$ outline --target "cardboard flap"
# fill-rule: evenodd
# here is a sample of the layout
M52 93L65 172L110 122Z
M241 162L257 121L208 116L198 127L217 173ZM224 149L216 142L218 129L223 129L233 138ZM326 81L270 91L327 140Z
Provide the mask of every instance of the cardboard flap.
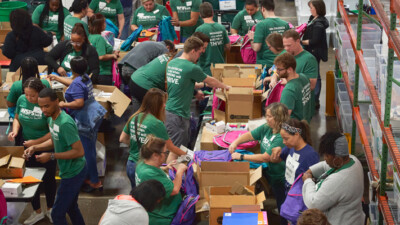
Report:
M259 212L261 211L260 206L261 205L232 205L232 211L233 213L238 212Z
M11 155L9 154L1 158L0 159L0 167L7 165L11 157Z
M260 193L256 195L256 202L260 207L262 209L264 208L263 203L265 200L266 200L264 191L260 192Z
M229 86L236 87L248 87L253 88L255 84L255 82L254 78L242 78L229 77L225 78L222 78L222 82L227 85Z
M239 78L240 76L240 68L236 66L225 66L223 72L223 77L234 77Z
M119 90L120 89L115 88L111 97L110 96L110 100L113 104L114 114L118 116L119 117L121 117L129 105L131 101L126 95Z
M256 200L254 196L242 195L211 195L210 198L210 209L217 208L231 208L233 204L234 205L243 204L249 205L250 204L256 204Z
M24 158L16 157L12 157L8 167L11 168L23 168L25 161L25 159Z
M221 90L216 90L215 92L215 96L220 99L224 101L228 100L227 99L225 92Z
M240 87L233 87L229 89L228 93L228 97L236 95L246 95L253 96L253 90L252 88Z
M201 163L201 171L204 172L214 171L221 172L249 172L249 162L209 162L205 161Z
M241 67L240 73L240 77L247 78L250 76L257 76L257 73L254 67Z
M205 212L210 210L210 206L207 200L208 199L201 199L196 203L195 207L196 213Z
M255 170L250 172L250 185L254 185L262 176L262 166L259 167Z

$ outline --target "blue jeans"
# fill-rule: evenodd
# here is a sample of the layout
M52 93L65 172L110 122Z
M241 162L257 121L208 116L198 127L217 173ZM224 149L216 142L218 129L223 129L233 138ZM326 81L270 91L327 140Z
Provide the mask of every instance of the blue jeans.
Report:
M86 164L81 172L74 177L65 179L61 179L61 181L57 193L56 199L51 214L54 224L59 225L68 225L66 218L66 214L67 212L73 225L84 225L85 223L77 203L78 199L79 192L82 185L86 176L87 171Z
M135 186L136 187L135 177L136 163L134 161L128 160L127 163L126 167L127 175L131 183L132 190Z
M130 28L130 22L132 14L132 6L128 7L124 7L123 9L124 17L125 20L122 32L120 37L122 40L126 40L132 32Z
M88 178L92 184L95 184L99 182L96 157L97 156L96 151L96 146L97 134L95 139L93 140L83 135L79 135L81 141L84 149L88 172L87 175Z

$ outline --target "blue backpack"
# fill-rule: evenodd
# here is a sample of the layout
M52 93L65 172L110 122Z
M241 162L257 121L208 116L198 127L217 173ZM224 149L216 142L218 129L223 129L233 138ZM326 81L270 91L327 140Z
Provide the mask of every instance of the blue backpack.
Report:
M140 35L143 29L143 27L144 26L140 25L122 44L120 48L120 50L125 51L129 51L132 44Z
M199 194L199 186L195 178L194 177L193 164L195 163L192 161L190 161L188 165L187 171L184 174L182 180L181 191L182 191L184 195L191 195L195 196ZM176 172L175 168L174 170L169 170L169 175L172 180L176 179L175 178Z
M119 29L118 28L111 20L107 19L106 20L106 29L104 30L112 32L115 36L116 37L118 37L119 33Z
M201 162L204 161L223 162L227 162L232 161L231 152L230 154L229 150L215 150L213 151L202 150L198 151L195 151L193 160L201 166Z
M191 225L194 223L196 216L195 209L195 205L199 200L200 196L198 195L187 195L183 202L181 204L171 224L172 225Z

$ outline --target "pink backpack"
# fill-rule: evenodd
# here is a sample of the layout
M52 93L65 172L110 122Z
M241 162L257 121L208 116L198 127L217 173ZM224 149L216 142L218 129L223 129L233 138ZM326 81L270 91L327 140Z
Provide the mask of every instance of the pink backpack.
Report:
M114 86L117 86L115 87L120 88L121 83L122 83L120 75L118 69L117 62L116 60L112 60L112 78Z
M265 107L266 107L271 104L275 102L280 102L281 94L285 86L286 85L281 84L281 79L269 92L268 97L267 95L266 103Z
M0 223L1 225L6 224L7 220L7 205L5 197L1 189L0 190Z
M242 135L248 132L249 131L241 130L239 131L229 131L223 134L214 136L213 141L214 143L220 147L224 148L228 148L230 144L231 144L238 138ZM237 149L247 149L252 148L256 146L258 142L256 141L251 141L249 142L243 143L237 146Z
M244 37L243 42L240 48L240 52L242 57L243 63L248 64L255 64L256 62L256 58L257 54L256 53L252 48L251 46L251 42L247 34ZM251 31L255 31L255 25L254 25L251 30Z
M302 24L296 28L296 32L298 32L301 38L303 36L307 28L307 23L304 23Z
M225 102L219 99L218 98L215 94L215 92L214 92L212 104L212 110L211 115L213 120L214 118L214 111L215 109L223 111L225 111Z
M241 36L237 34L233 34L235 35L229 35L230 43L232 45L237 43L241 40Z

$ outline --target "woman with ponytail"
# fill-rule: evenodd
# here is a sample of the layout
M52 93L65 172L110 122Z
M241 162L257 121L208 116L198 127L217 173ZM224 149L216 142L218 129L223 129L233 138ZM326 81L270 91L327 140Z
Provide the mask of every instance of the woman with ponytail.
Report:
M87 184L84 188L84 192L91 192L97 189L101 191L102 189L102 184L98 177L98 173L96 163L96 142L98 130L106 110L98 103L94 100L92 83L86 72L88 64L85 58L81 56L77 56L71 59L72 80L55 75L49 75L50 79L58 81L62 83L68 87L65 93L65 98L66 102L62 101L59 102L59 106L67 109L69 114L73 117L77 125L81 142L85 151L85 156L88 169L88 179L84 182Z

